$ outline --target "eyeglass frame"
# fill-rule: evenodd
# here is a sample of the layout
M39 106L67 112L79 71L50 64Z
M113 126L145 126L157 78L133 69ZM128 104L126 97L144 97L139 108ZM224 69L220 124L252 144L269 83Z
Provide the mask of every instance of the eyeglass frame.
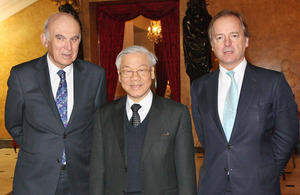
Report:
M145 67L145 69L141 69L134 71L135 70L119 70L119 75L125 78L131 78L133 76L134 72L136 72L138 76L143 77L145 77L149 75L149 73L153 71L152 68L152 66L150 69L146 69ZM122 71L123 72L126 71L128 74L130 71L131 75L129 76L125 76L123 75L124 73L122 75ZM142 71L146 71L148 72L142 73L146 75L141 75L139 72Z

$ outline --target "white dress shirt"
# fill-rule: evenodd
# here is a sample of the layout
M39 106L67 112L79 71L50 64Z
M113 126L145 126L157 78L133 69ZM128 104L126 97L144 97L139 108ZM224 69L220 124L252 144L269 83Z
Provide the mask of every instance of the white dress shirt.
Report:
M138 111L140 118L141 123L144 120L148 113L151 107L153 98L153 94L151 90L150 91L145 98L144 98L137 104L140 104L141 108ZM128 119L129 120L130 120L133 114L131 107L131 106L136 103L127 95L126 106L126 111Z
M221 119L221 123L223 126L223 116L225 100L227 93L228 90L231 83L231 79L229 75L225 73L228 71L228 70L219 65L219 70L220 70L219 74L218 91L218 110L220 121ZM234 73L235 71L234 78L238 86L238 95L239 97L240 93L244 76L245 70L247 63L246 59L244 57L244 60L235 68L233 69Z
M67 113L68 121L70 117L72 112L74 101L74 96L73 77L73 64L70 65L63 69L66 73L67 92L68 97L67 100ZM60 80L60 78L58 74L57 73L60 69L52 63L49 57L49 53L47 56L47 58L48 66L50 78L51 86L54 99L56 98L56 94L59 86Z

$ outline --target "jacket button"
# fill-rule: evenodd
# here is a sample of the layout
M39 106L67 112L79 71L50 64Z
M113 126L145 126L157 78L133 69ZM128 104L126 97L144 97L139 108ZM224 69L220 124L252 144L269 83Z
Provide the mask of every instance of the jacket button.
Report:
M57 162L60 163L61 163L61 159L57 159Z
M123 191L121 192L125 195L126 193L124 189Z
M127 174L127 167L125 167L124 170Z
M227 144L227 149L232 149L233 147L234 146L228 145Z
M63 138L66 139L67 135L65 134L64 133Z

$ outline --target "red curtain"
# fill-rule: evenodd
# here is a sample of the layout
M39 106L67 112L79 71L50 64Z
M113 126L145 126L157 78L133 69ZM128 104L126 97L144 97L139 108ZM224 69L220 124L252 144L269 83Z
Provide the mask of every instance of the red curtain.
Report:
M163 62L166 67L172 93L172 99L180 102L180 53L179 46L180 48L179 37L179 5L178 1L170 1L168 2L162 2L142 3L119 5L105 5L97 7L98 19L98 31L100 38L100 62L102 67L106 70L107 76L108 102L109 101L113 100L118 80L118 77L115 65L115 59L117 55L122 49L125 21L131 20L140 15L142 15L147 18L155 20L161 20L163 31Z
M165 93L166 88L168 79L167 73L167 69L164 62L163 57L163 43L161 42L157 43L159 44L155 44L155 53L158 59L156 66L156 79L157 83L156 88L156 94L163 97Z

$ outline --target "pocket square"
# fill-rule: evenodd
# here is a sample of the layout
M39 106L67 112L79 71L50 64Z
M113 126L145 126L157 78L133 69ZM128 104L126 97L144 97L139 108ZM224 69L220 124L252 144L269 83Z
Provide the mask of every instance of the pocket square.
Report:
M161 133L161 136L169 136L171 134L168 132L165 132Z

